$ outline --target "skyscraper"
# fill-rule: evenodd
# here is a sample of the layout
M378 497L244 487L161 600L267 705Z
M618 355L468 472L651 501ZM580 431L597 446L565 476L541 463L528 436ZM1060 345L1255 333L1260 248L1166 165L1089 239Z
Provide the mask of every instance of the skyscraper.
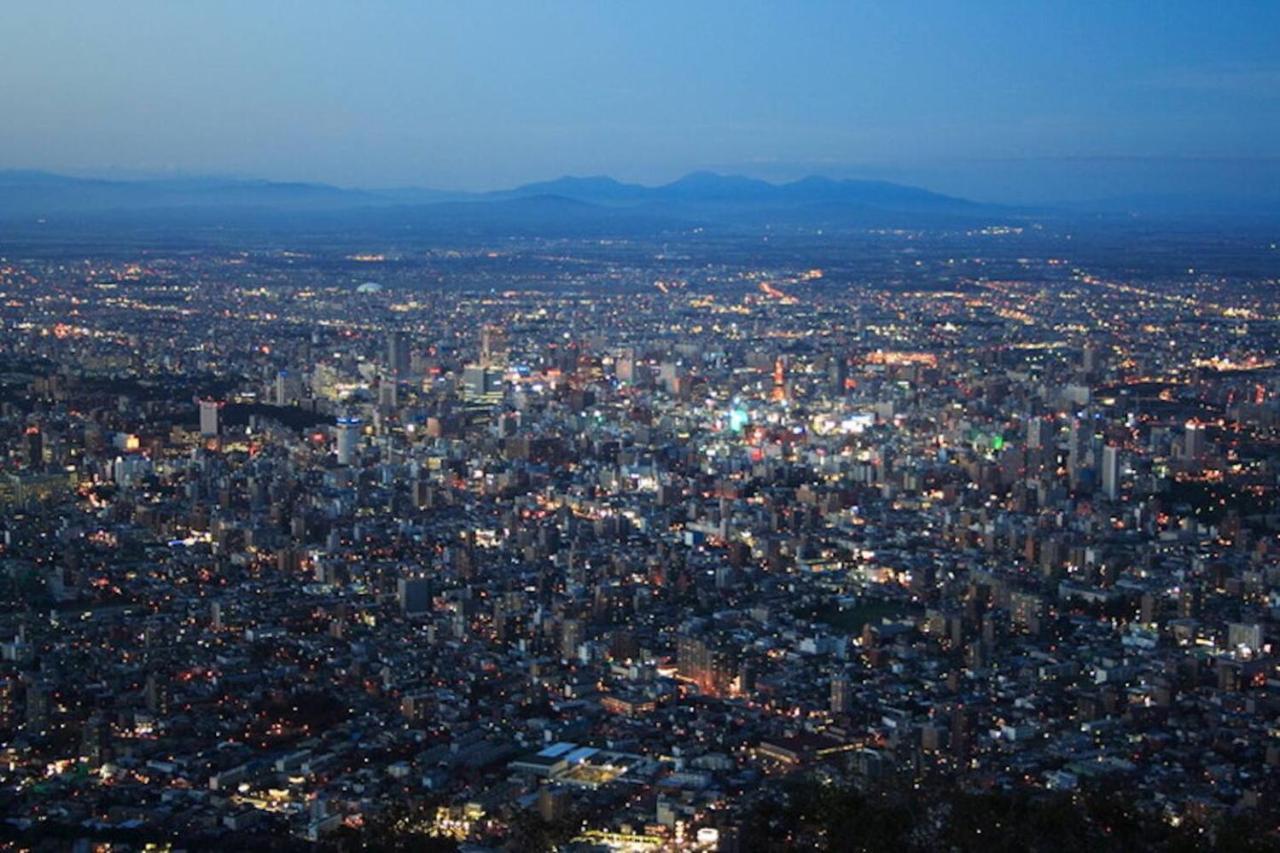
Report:
M302 396L300 377L287 369L281 369L277 375L275 386L275 404L279 406L289 406L297 402Z
M387 365L396 379L403 380L409 375L410 357L408 337L404 331L389 331L388 338Z
M1091 432L1086 422L1079 418L1072 420L1068 438L1068 472L1073 489L1078 485L1086 468Z
M1185 456L1191 460L1202 460L1206 451L1205 428L1199 421L1191 420L1186 423L1184 437L1184 448Z
M1118 497L1120 472L1119 463L1119 451L1117 447L1108 445L1102 451L1102 469L1101 473L1102 489L1107 498L1115 501Z
M837 355L831 359L828 368L828 380L830 391L833 395L840 396L845 395L849 372L847 359L842 355Z
M340 465L351 465L356 455L360 433L363 425L361 419L354 417L342 417L337 419L336 432L336 444L337 460Z
M481 343L480 362L483 367L504 367L508 359L507 331L501 326L494 324L485 324L481 331Z
M834 715L842 715L850 712L852 699L851 684L848 675L844 673L838 673L831 679L829 710Z
M1045 420L1039 417L1033 417L1028 420L1026 424L1027 440L1027 447L1031 449L1037 449L1043 446L1045 427Z
M378 391L379 405L384 407L395 408L398 404L398 397L399 385L394 376L390 375L385 375L380 377Z
M199 400L200 430L203 437L214 437L219 434L220 424L220 411L223 405L221 401L206 398Z
M40 468L43 464L43 434L37 426L31 426L26 429L24 437L24 451L26 468Z

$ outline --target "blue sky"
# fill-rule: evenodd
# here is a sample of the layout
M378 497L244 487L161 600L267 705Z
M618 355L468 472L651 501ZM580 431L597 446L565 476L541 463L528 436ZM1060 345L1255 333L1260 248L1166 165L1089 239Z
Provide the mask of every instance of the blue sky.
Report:
M784 178L815 172L895 178L998 201L1097 195L1112 191L1257 192L1280 173L1280 2L1035 2L570 2L146 2L9 1L0 12L0 116L0 166L100 173L214 173L368 186L418 185L479 190L565 174L606 174L653 184L701 167Z

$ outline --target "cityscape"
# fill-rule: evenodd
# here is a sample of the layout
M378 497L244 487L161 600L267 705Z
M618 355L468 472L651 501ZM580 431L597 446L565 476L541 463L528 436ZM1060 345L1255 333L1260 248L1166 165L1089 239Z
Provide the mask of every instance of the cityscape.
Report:
M1124 281L1035 251L1036 240L1001 227L943 237L898 232L877 237L876 264L829 247L812 260L785 245L745 266L734 249L561 241L426 252L258 250L112 259L4 259L4 471L3 792L10 826L92 827L151 839L278 835L317 842L366 830L393 804L431 803L414 832L462 843L501 843L523 819L564 842L632 849L740 849L756 808L788 779L813 778L870 792L944 783L972 792L1063 795L1122 785L1131 808L1168 827L1267 812L1280 760L1275 722L1277 391L1275 281L1196 275Z
M21 161L0 174L0 850L272 850L311 851L1278 850L1280 839L1280 207L1139 206L1138 201L972 201L964 191L815 170L785 178L714 167L663 179L564 178L498 189L366 190L322 182L194 176L102 176Z

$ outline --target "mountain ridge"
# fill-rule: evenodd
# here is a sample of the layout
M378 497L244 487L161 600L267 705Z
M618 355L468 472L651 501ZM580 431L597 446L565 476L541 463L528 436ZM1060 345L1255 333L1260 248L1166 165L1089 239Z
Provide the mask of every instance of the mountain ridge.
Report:
M0 170L0 215L47 215L52 213L210 206L278 206L286 209L412 205L458 202L486 203L538 196L554 196L597 205L637 205L647 203L702 206L749 205L792 206L840 201L859 206L902 208L925 205L935 209L973 206L977 203L936 193L921 188L879 181L838 180L815 175L787 183L772 183L755 178L704 171L693 172L667 183L654 186L623 182L609 176L567 176L486 192L456 192L419 187L379 189L348 188L324 183L275 181L259 179L200 177L157 178L127 180L70 176L39 170Z

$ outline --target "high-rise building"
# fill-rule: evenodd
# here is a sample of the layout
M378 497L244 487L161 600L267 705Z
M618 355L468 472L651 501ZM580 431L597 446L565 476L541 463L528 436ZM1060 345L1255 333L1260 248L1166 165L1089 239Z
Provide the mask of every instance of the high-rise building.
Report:
M1119 492L1120 469L1119 451L1118 447L1107 445L1102 452L1102 469L1101 473L1102 489L1107 498L1113 501L1117 499Z
M219 434L220 424L220 411L224 404L222 401L205 398L199 400L200 434L205 437L214 437Z
M1040 634L1044 613L1044 599L1039 595L1023 592L1015 592L1010 595L1010 603L1009 608L1011 624L1016 628L1021 629L1033 634Z
M275 387L275 404L279 406L288 406L296 403L302 398L302 388L300 378L297 374L287 369L283 369L278 372Z
M846 393L848 381L849 367L847 359L842 355L837 355L831 359L828 368L828 381L831 395L842 396Z
M51 699L49 690L46 684L39 682L34 682L27 685L26 692L25 728L33 732L43 732L49 721Z
M336 430L336 444L337 460L340 465L351 465L356 456L359 439L363 424L360 418L354 417L342 417L337 419Z
M771 399L778 401L786 400L788 396L787 373L787 364L784 356L779 356L775 358L773 373L773 389L771 393Z
M503 391L501 371L484 365L472 364L464 366L463 375L463 395L467 400L491 403L501 401Z
M389 375L385 375L380 378L378 390L379 405L386 408L394 408L398 406L398 395L399 385L394 376Z
M1082 348L1082 370L1087 374L1093 374L1099 371L1102 366L1104 355L1104 351L1097 346L1089 343Z
M697 637L681 636L677 642L677 668L680 677L697 685L701 691L714 695L727 695L737 674L737 662L734 655Z
M404 331L393 331L388 334L388 342L387 361L388 367L396 378L402 380L409 376L410 360L410 351L408 337Z
M576 657L578 647L583 638L582 625L581 621L576 619L566 619L561 626L561 658L565 660L571 660Z
M494 324L485 324L481 331L481 341L480 364L486 367L504 367L508 360L507 332L502 326Z
M1077 418L1072 421L1068 437L1068 472L1072 486L1075 487L1079 484L1088 465L1088 457L1092 436L1092 432L1085 420Z
M43 434L37 426L30 426L25 431L23 448L26 468L39 468L43 466L43 459L44 447Z
M1197 421L1191 420L1186 423L1184 437L1184 455L1191 460L1202 460L1206 452L1205 426Z
M851 709L852 699L851 681L846 673L837 673L831 681L829 709L833 715L843 715L849 713Z
M397 600L402 613L406 615L417 615L427 612L430 608L430 584L428 578L415 577L413 578L400 578L397 583Z
M1042 447L1044 443L1045 431L1045 419L1038 417L1031 417L1026 424L1026 439L1027 447L1031 449L1037 449Z

